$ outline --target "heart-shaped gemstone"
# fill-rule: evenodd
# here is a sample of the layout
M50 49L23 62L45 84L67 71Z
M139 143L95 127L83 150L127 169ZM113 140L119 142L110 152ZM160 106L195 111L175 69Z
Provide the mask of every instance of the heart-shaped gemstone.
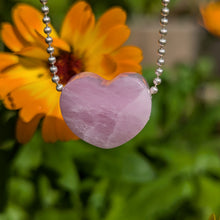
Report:
M60 102L61 112L66 123L73 132L81 139L91 144L101 148L113 148L122 145L137 135L145 126L149 119L151 111L151 96L148 85L145 80L140 74L134 73L123 73L111 81L106 80L96 74L85 72L78 75L65 86L61 95Z

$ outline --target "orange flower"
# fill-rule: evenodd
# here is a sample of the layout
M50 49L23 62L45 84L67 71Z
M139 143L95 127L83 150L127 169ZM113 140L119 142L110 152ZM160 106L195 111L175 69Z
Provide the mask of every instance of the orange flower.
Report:
M19 110L19 117L16 128L16 136L18 141L22 143L28 142L33 135L41 119L43 119L42 126L42 136L46 142L54 142L58 140L65 141L77 138L70 130L65 123L60 112L59 102L60 94L56 91L55 86L51 81L51 75L49 71L48 59L48 55L46 51L47 46L44 40L45 35L43 31L44 27L42 20L43 16L39 11L28 5L24 4L19 4L13 10L12 14L14 26L8 23L3 23L1 33L3 42L14 53L8 53L4 52L0 53L0 97L7 108L13 110ZM71 77L83 71L90 71L98 74L106 79L111 79L123 72L141 72L141 68L140 63L142 59L142 53L139 48L131 46L126 46L122 47L122 45L128 38L130 34L129 28L125 25L126 19L126 13L120 8L116 7L109 10L95 23L95 18L90 6L85 1L78 1L70 10L64 20L59 37L55 30L52 28L53 45L55 48L55 55L57 59L58 72L63 84L66 84Z
M219 23L220 19L220 2L212 2L204 6L201 6L200 10L203 18L203 22L206 29L211 33L215 35L220 36L220 27Z

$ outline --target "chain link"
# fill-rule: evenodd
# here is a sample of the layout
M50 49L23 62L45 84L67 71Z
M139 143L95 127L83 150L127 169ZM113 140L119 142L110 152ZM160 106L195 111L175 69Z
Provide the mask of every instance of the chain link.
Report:
M168 20L169 10L168 5L170 2L170 0L161 0L162 5L163 7L161 11L161 21L160 19L161 28L159 32L160 34L160 38L158 42L160 46L158 50L158 53L159 57L157 61L157 68L155 72L155 73L157 77L153 80L154 86L153 85L150 89L150 91L152 95L157 93L158 91L158 85L160 85L162 81L160 77L164 71L162 67L165 63L164 57L166 53L165 46L167 42L166 38L165 38L168 32L166 27L168 24Z
M54 47L52 46L53 40L53 39L50 35L52 31L49 25L50 23L50 17L48 16L49 12L49 8L47 5L47 0L41 0L39 1L43 4L42 9L42 11L44 15L43 19L43 23L45 23L44 33L48 35L47 36L45 39L45 40L48 45L47 51L49 55L48 61L50 65L50 71L53 75L52 80L56 85L56 90L60 92L62 91L63 87L64 86L60 83L60 79L58 75L57 76L58 69L55 64L56 64L56 58L57 57L53 56L54 52Z
M158 42L159 42L160 48L159 46L158 53L159 57L157 61L157 68L155 72L155 73L157 77L153 80L154 86L150 87L150 91L152 95L157 93L158 91L158 85L160 85L162 81L160 77L161 76L163 72L163 68L162 67L165 63L164 56L166 53L165 46L167 42L166 38L167 32L168 32L166 27L168 23L168 19L169 11L168 5L170 2L170 0L161 0L162 5L163 7L161 11L161 21L160 19L161 28L159 32L161 36ZM64 86L60 83L60 79L58 75L56 75L58 71L58 69L55 64L56 64L56 58L57 57L53 56L54 52L54 47L52 47L53 38L50 35L52 31L50 27L49 28L50 21L50 17L48 16L49 12L49 8L47 5L48 0L41 0L39 1L43 4L42 9L43 15L44 13L43 23L45 23L44 33L48 35L45 39L45 40L48 45L47 52L48 52L50 56L48 59L50 65L50 71L53 75L52 80L56 85L56 87L57 91L61 92Z

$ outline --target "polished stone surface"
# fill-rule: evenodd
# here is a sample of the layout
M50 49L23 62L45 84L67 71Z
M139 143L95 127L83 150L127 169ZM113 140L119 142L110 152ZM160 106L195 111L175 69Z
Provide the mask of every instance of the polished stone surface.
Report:
M149 91L149 88L145 80L140 74L132 73L125 73L121 74L112 81L107 81L95 74L85 72L72 79L64 88L61 95L60 104L62 114L65 121L71 130L79 137L83 140L91 144L101 148L113 148L122 145L137 135L145 126L149 119L151 111L151 95Z

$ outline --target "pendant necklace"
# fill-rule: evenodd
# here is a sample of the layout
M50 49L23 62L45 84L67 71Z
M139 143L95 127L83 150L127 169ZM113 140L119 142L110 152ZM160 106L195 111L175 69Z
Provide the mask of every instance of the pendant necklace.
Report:
M59 76L57 75L58 69L56 65L56 57L53 56L54 48L52 45L53 40L51 36L51 28L49 27L50 19L48 15L49 11L47 4L48 0L39 0L43 4L42 11L44 15L43 22L45 25L44 31L46 35L45 41L49 45L47 49L49 56L48 61L50 65L50 71L52 75L52 80L56 85L56 91L61 92L60 101L60 108L64 120L73 133L86 142L98 147L108 149L117 147L127 142L133 138L144 128L150 117L152 104L152 96L158 92L158 85L162 83L160 77L163 72L165 50L164 48L167 42L165 37L167 34L167 29L169 10L168 5L171 0L161 0L162 6L160 24L161 24L158 54L157 67L155 72L156 77L153 81L153 86L149 87L146 81L141 74L132 72L122 73L112 80L106 80L95 73L89 72L83 72L73 77L64 87L60 82Z

